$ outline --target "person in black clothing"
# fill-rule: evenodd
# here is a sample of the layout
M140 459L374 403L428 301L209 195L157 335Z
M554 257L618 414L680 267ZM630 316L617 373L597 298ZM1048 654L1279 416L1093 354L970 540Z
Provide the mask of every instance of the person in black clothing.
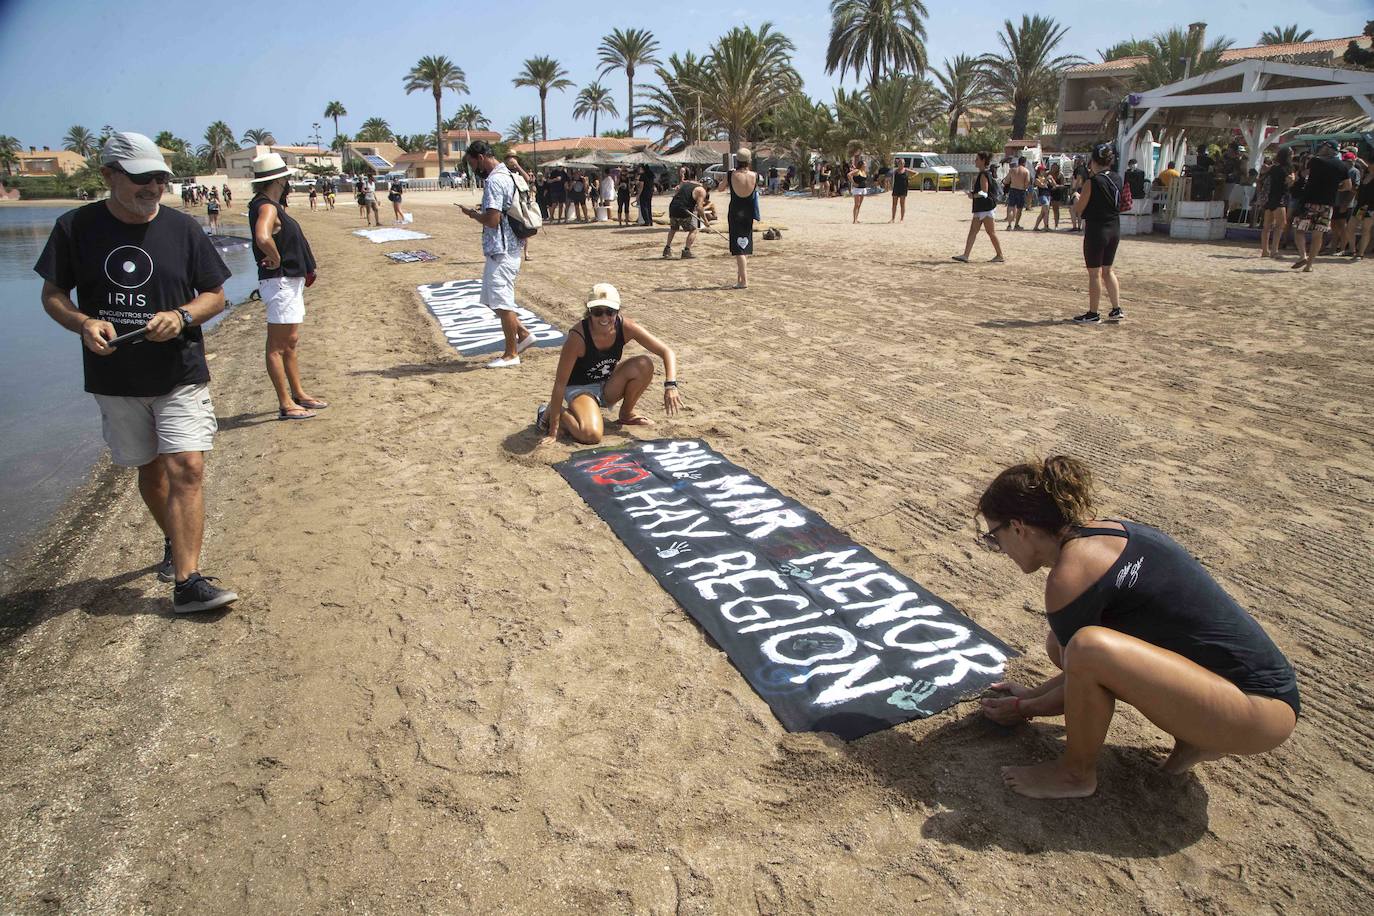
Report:
M631 340L662 359L664 366L664 409L669 417L676 416L680 406L675 352L636 322L621 315L619 290L609 283L594 284L586 304L586 317L570 329L560 354L550 401L537 409L536 426L547 434L541 445L555 442L560 431L565 431L580 444L599 444L605 432L601 409L622 402L617 423L622 426L654 426L653 421L635 412L635 407L654 377L654 365L650 356L640 355L622 361L623 347Z
M990 172L991 153L986 152L978 152L975 158L978 169L971 189L966 192L972 201L972 221L967 235L965 251L960 255L953 256L954 260L967 263L980 228L985 230L994 247L995 256L990 260L995 263L1003 262L1004 258L996 232L994 185L996 179Z
M1260 257L1279 257L1279 245L1288 220L1286 203L1294 175L1291 163L1292 151L1290 147L1282 147L1277 152L1274 161L1261 179L1266 193L1260 236Z
M300 328L305 316L304 289L314 284L316 264L310 247L298 223L285 212L285 201L289 191L289 171L278 154L270 153L252 160L254 195L249 204L249 220L252 233L252 250L258 265L259 292L267 311L266 368L279 402L278 420L309 420L329 403L305 393L299 371L297 355Z
M747 288L747 259L753 252L753 240L755 209L755 196L760 176L752 170L752 151L742 148L736 154L737 167L728 173L726 182L729 193L727 220L729 251L735 257L737 268L736 290Z
M1035 798L1085 797L1096 790L1096 764L1118 701L1129 704L1176 741L1162 767L1167 773L1183 773L1197 763L1226 756L1267 753L1282 744L1295 729L1301 704L1293 667L1255 619L1234 601L1191 554L1161 531L1135 522L1093 519L1093 481L1087 468L1075 459L1059 456L1006 468L979 498L978 511L987 527L979 537L984 546L1011 559L1024 574L1048 568L1044 599L1050 630L1045 649L1061 673L1034 688L1004 681L991 686L1006 695L980 701L985 717L1007 726L1038 716L1065 716L1066 748L1061 758L1037 765L1002 767L1004 783L1017 792Z
M403 191L400 181L394 179L389 182L388 199L392 203L394 220L396 225L404 225L404 213L402 209ZM311 206L313 210L315 197L313 187L311 193Z
M1351 230L1353 234L1359 226L1358 248L1353 255L1354 260L1362 260L1368 253L1371 246L1371 237L1374 237L1374 166L1364 162L1362 173L1362 181L1356 190L1355 207L1352 217Z
M647 165L643 165L639 174L639 185L638 204L640 224L646 226L653 226L652 201L655 189L655 179L652 169Z
M671 259L673 238L678 231L685 231L687 235L681 255L682 260L696 257L691 249L697 237L698 227L706 225L706 206L709 200L709 191L700 183L684 179L679 185L669 204L668 210L669 232L662 254L663 259Z
M904 222L906 201L909 191L910 170L907 168L905 160L895 157L891 174L892 178L892 215L890 222L896 222L900 203L900 211L901 221Z
M615 177L616 199L617 210L616 215L618 225L623 226L629 224L630 220L631 177L617 169L613 173Z
M1131 189L1134 200L1146 200L1146 176L1144 171L1139 168L1135 159L1130 159L1126 170L1123 175L1124 180Z
M1318 146L1317 153L1309 159L1307 175L1293 221L1294 238L1300 257L1291 268L1310 272L1316 256L1321 250L1325 233L1330 229L1333 212L1339 192L1351 190L1352 184L1345 168L1337 158L1337 146L1333 140L1325 140ZM1310 247L1306 235L1309 231L1311 235Z
M1105 284L1112 307L1107 320L1119 321L1125 318L1119 302L1119 285L1113 269L1114 259L1120 240L1120 222L1119 218L1122 178L1111 170L1115 155L1110 144L1100 144L1092 152L1080 192L1072 207L1074 215L1080 218L1084 229L1083 252L1089 276L1089 308L1087 312L1074 318L1076 323L1096 323L1101 320L1098 310L1102 288Z

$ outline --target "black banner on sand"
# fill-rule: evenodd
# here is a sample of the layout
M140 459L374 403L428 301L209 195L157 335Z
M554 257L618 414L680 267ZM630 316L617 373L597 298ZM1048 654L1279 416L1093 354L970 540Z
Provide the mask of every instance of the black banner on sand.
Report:
M631 551L722 648L789 731L827 731L848 739L941 711L961 699L979 693L1002 676L1007 658L1017 654L947 603L900 574L810 510L722 457L700 440L655 440L578 452L555 468L610 526Z
M495 311L479 303L481 280L456 280L423 285L416 287L428 310L434 315L450 345L466 356L502 351L505 345L499 317ZM566 338L564 333L527 309L517 307L516 312L524 326L535 336L535 347L561 347Z

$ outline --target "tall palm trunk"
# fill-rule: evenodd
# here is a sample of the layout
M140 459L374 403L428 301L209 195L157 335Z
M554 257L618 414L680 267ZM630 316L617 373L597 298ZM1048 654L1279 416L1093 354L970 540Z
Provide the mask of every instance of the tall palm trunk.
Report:
M949 124L948 138L952 141L957 138L958 123L960 112L956 110L951 116Z
M599 136L598 131L598 110L593 110L593 138Z
M631 138L634 134L634 110L633 106L634 92L634 70L633 66L626 66L628 88L627 105L627 129Z
M1015 102L1012 126L1011 139L1024 139L1028 120L1030 104L1028 100L1019 100Z
M441 89L436 87L434 94L436 113L436 147L438 159L438 165L441 175L444 167L444 159L441 108ZM421 163L421 173L423 173L423 157ZM421 151L423 155L423 147Z
M541 115L541 127L542 139L547 141L547 126L546 103L546 91L541 89L540 93Z

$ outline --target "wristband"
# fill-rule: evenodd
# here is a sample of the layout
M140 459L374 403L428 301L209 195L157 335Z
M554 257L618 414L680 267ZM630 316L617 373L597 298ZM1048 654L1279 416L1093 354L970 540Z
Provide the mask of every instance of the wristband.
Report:
M663 384L665 389L676 389L678 386L678 382L675 380L665 380Z

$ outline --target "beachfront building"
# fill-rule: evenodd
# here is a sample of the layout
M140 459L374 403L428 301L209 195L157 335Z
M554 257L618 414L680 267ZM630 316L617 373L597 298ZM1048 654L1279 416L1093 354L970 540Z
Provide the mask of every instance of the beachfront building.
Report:
M61 174L70 175L80 170L86 161L80 154L65 150L52 150L46 146L39 149L31 145L27 152L21 151L15 153L17 161L15 173L21 176L51 176Z
M470 142L480 140L493 144L501 141L502 137L499 132L488 130L447 130L443 136L445 165L450 170L457 170L460 166L450 166L450 162L456 162L464 156L467 146Z
M353 141L345 145L345 160L361 160L373 174L380 175L402 169L397 164L405 152L399 145L390 141Z
M1110 112L1128 92L1127 84L1137 65L1147 61L1145 57L1134 56L1068 68L1062 75L1059 95L1057 149L1082 152L1104 136L1104 124ZM1303 42L1229 49L1221 54L1222 66L1246 60L1271 60L1285 63L1324 67L1345 67L1341 57L1351 41L1366 49L1372 44L1368 36L1347 37ZM1206 23L1193 23L1189 30L1205 33Z
M227 155L225 172L228 178L247 179L253 177L252 160L270 152L279 154L287 166L293 169L304 170L307 165L322 167L333 166L336 171L341 169L342 163L341 158L337 153L311 146L267 145L250 145Z
M510 151L522 157L537 157L541 161L559 157L570 157L591 152L605 152L615 154L623 154L641 151L653 142L648 138L583 137L558 138L528 143L513 144L509 147Z

